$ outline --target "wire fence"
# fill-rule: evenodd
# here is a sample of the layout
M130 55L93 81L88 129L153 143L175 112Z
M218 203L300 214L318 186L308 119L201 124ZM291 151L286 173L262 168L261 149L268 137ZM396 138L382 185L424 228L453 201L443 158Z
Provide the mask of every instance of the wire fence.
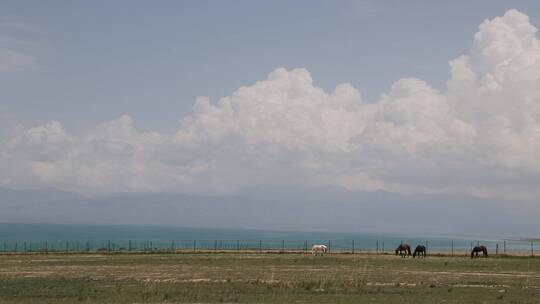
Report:
M33 241L7 240L0 241L0 252L7 253L43 253L56 252L73 253L96 252L180 252L184 251L191 252L253 251L258 252L310 252L312 246L316 244L323 244L327 246L329 253L365 253L386 254L393 253L397 246L401 244L409 244L414 252L416 245L425 245L428 254L463 255L469 255L474 246L483 245L488 248L489 254L522 255L534 256L538 246L535 241L499 240L467 240L439 239L417 240L395 239L342 239L326 240L320 239L312 240L263 240L225 240L221 239L211 240L87 240L55 240Z

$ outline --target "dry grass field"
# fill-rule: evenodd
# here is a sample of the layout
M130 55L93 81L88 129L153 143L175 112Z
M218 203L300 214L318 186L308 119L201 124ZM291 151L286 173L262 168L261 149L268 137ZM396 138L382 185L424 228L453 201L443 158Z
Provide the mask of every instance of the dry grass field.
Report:
M540 303L540 258L520 257L496 257L473 259L462 257L429 257L423 261L389 255L349 254L335 254L319 257L297 253L242 253L122 254L6 254L0 256L0 303L261 303L495 303Z

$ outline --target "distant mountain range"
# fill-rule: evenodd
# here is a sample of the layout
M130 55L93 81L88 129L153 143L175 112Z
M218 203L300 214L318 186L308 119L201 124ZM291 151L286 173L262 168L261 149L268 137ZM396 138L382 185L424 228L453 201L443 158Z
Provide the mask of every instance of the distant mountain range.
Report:
M527 213L508 202L485 200L475 198L443 195L400 195L381 191L371 192L351 192L341 188L327 187L311 189L246 189L234 195L220 196L205 196L176 193L120 193L112 195L93 197L51 189L15 189L0 188L0 222L143 225L246 229L387 233L456 234L533 237L540 227L535 215Z

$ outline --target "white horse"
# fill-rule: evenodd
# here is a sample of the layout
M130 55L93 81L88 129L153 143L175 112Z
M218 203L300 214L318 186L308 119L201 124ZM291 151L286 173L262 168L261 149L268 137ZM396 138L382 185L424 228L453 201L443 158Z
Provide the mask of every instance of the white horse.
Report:
M328 249L326 245L321 245L315 244L317 245L313 245L311 250L312 254L313 255L317 256L320 253L322 255L328 251Z

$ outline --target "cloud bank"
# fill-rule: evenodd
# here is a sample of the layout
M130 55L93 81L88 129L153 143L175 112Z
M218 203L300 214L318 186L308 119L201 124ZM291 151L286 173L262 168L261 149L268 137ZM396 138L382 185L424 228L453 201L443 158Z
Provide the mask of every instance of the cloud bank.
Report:
M514 199L539 199L540 191L537 186L540 181L540 43L527 16L516 10L509 10L501 17L484 21L475 35L471 51L450 62L451 74L444 92L439 92L423 80L412 78L399 79L374 104L364 101L359 90L349 84L339 84L332 93L313 85L312 75L305 69L275 69L266 79L240 89L214 103L203 97L198 99L191 114L180 119L178 130L173 134L140 131L128 115L100 124L80 134L69 134L59 121L31 128L18 127L0 141L0 185L11 187L24 186L48 186L81 192L172 191L212 194L230 193L246 187L289 186L297 187L338 186L357 191L384 190L401 193L456 193L487 197L504 197Z

